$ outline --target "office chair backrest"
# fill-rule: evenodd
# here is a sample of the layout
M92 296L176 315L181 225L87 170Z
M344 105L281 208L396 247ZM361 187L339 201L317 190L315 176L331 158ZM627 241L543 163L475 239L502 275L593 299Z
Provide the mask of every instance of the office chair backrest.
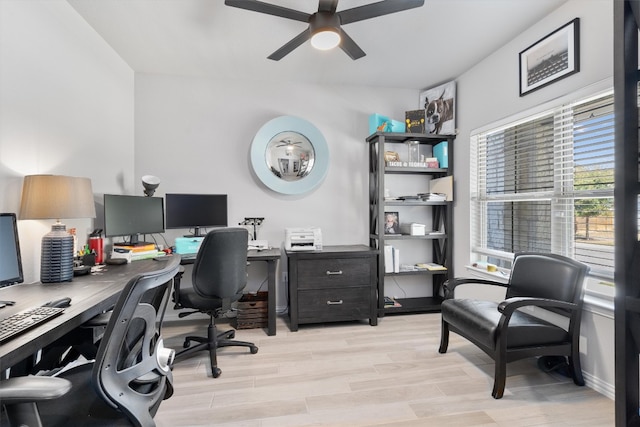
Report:
M506 298L522 296L553 299L581 304L582 300L584 279L589 269L585 264L560 255L525 252L515 254L509 285ZM562 315L567 312L557 311Z
M248 230L236 226L235 228L222 228L213 230L207 233L201 245L193 267L192 280L193 287L197 294L204 298L210 298L229 299L234 302L242 296L242 292L247 282L247 264Z
M145 426L155 426L153 418L162 400L170 396L172 389L172 375L170 367L173 360L173 350L164 348L162 339L159 334L161 318L164 312L173 278L178 272L180 267L179 255L166 259L164 269L139 275L131 279L124 288L113 310L98 351L92 374L93 387L96 391L108 404L126 414L134 425Z

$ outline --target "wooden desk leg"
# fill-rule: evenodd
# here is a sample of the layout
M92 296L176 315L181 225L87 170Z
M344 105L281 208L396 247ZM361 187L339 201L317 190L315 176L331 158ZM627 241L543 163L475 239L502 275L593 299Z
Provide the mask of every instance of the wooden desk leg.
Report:
M277 260L267 260L268 274L268 335L272 336L276 335L276 274Z

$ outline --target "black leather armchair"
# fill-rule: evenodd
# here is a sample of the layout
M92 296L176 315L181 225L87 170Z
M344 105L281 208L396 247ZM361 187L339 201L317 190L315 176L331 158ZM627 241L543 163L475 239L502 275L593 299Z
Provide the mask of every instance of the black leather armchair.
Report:
M247 263L248 231L242 227L213 229L204 238L194 263L192 275L192 286L187 286L181 281L176 282L174 288L175 309L195 309L191 311L178 313L181 318L197 312L206 313L210 319L206 337L186 336L184 343L184 349L176 355L177 362L198 352L206 349L209 353L212 374L215 379L222 373L217 364L217 348L229 346L247 346L252 354L258 353L258 347L252 343L234 340L235 330L228 330L219 334L215 326L215 318L230 308L231 303L239 300L247 283ZM191 347L192 340L200 344Z
M162 400L170 397L173 391L171 366L174 358L174 351L163 346L163 340L159 333L161 318L167 303L172 281L180 267L180 257L169 258L161 270L136 276L130 280L123 290L112 312L103 338L100 344L95 361L79 364L52 376L33 376L15 377L0 381L0 401L5 406L7 419L10 426L155 426L153 418Z
M491 395L498 400L503 396L506 379L506 363L533 356L568 356L569 370L576 385L584 385L580 362L579 347L579 335L583 301L583 281L589 269L586 265L566 257L554 254L528 253L517 253L514 258L511 275L507 284L481 279L452 279L444 283L445 297L441 307L442 327L439 353L446 353L449 341L449 331L454 332L475 344L495 361L494 385ZM453 294L457 286L471 283L506 287L506 299L500 303L473 299L456 299ZM567 325L560 326L519 309L533 307L550 311L566 319Z

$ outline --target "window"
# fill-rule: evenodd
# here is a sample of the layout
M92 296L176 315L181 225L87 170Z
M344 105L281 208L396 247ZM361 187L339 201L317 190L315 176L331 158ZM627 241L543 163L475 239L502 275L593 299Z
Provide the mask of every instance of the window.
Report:
M601 279L601 283L612 285L614 266L613 192L614 188L614 124L612 91L603 95L565 104L513 123L473 134L471 138L471 232L473 261L485 261L509 269L514 253L521 251L546 251L562 254L584 262L591 267L591 275Z

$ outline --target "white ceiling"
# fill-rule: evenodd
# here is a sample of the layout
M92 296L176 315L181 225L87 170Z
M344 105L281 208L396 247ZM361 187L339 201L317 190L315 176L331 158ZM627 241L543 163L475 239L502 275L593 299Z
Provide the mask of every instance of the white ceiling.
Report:
M271 61L266 57L305 29L305 23L226 6L222 0L67 0L77 11L136 72L209 77L219 79L247 79L268 81L290 81L310 83L362 85L422 89L454 79L558 7L567 0L426 0L423 7L346 25L342 27L368 55L353 62L340 48L329 52L316 51L307 42L279 61ZM317 12L317 0L264 0L272 3L309 13ZM338 11L374 2L374 0L339 0Z

